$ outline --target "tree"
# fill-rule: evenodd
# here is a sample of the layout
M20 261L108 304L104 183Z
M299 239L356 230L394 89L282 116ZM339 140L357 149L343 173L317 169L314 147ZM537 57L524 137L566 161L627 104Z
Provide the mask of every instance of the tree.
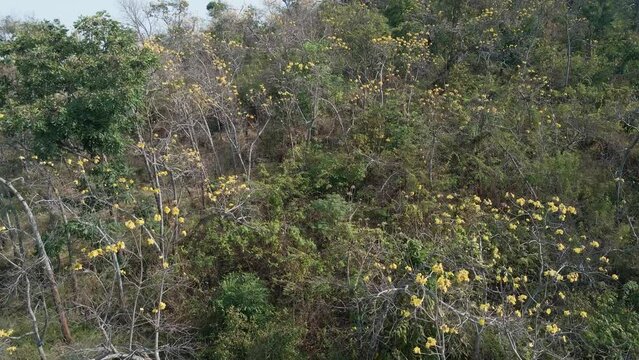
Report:
M93 16L82 18L75 23L75 31L71 33L58 22L35 22L19 27L14 37L0 46L0 57L16 71L9 77L13 90L7 92L0 104L4 103L6 118L3 130L13 134L25 134L29 139L28 147L41 156L48 157L58 154L62 148L75 152L86 151L92 154L115 154L121 151L125 134L135 122L134 109L141 101L148 72L153 63L153 57L148 50L139 46L134 33L126 29L103 12Z

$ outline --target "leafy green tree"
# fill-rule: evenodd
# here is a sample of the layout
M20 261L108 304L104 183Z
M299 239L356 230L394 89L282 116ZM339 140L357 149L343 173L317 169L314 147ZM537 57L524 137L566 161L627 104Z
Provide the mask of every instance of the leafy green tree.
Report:
M57 22L40 22L24 24L18 28L14 37L0 46L0 55L5 63L13 69L13 73L3 74L3 81L11 82L12 90L7 90L0 104L4 104L2 111L7 115L1 129L6 133L27 135L29 148L39 155L47 157L57 155L62 148L76 152L85 151L91 154L115 154L121 151L126 138L125 133L131 129L136 120L135 109L141 104L148 73L154 62L152 54L136 42L135 34L104 13L82 18L75 23L75 31L70 33L66 27Z

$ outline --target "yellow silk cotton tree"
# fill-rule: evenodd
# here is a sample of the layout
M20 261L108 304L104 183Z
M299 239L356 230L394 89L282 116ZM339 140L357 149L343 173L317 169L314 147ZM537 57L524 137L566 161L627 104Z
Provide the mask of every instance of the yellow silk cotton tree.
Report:
M395 343L399 350L409 348L419 355L435 355L440 358L469 356L483 353L484 347L493 346L520 358L568 354L587 319L593 307L582 299L582 292L591 287L601 288L618 279L617 275L608 273L608 259L602 250L600 241L578 234L571 218L577 214L575 207L561 203L558 198L542 201L520 197L507 193L499 205L476 196L467 198L451 194L434 196L422 192L410 195L415 203L406 205L404 220L407 228L417 225L428 227L422 236L425 242L418 246L427 251L425 257L414 252L414 257L405 259L379 259L361 275L362 284L370 292L357 303L367 321L359 332L367 341ZM428 213L420 204L431 204Z

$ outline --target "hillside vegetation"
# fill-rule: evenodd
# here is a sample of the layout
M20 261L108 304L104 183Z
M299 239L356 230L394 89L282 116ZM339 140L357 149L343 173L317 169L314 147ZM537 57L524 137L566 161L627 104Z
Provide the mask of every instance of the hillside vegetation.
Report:
M150 4L124 0L124 23L104 13L81 18L71 28L54 21L4 20L0 25L0 359L599 359L639 359L639 1L633 0L454 0L287 1L260 9L235 10L221 2L210 2L208 19L194 19L185 0L164 0Z

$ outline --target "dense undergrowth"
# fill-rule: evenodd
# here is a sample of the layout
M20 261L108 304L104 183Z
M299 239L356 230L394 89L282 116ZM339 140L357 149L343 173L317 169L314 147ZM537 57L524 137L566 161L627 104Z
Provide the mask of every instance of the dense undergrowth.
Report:
M129 25L120 24L104 14L81 18L71 30L56 22L3 21L0 50L0 358L109 359L502 359L633 359L639 356L638 178L639 174L639 3L628 0L413 1L321 2L288 1L282 6L236 11L217 1L209 4L210 18L203 24L189 15L186 1L178 0L136 7L133 1L124 2Z

